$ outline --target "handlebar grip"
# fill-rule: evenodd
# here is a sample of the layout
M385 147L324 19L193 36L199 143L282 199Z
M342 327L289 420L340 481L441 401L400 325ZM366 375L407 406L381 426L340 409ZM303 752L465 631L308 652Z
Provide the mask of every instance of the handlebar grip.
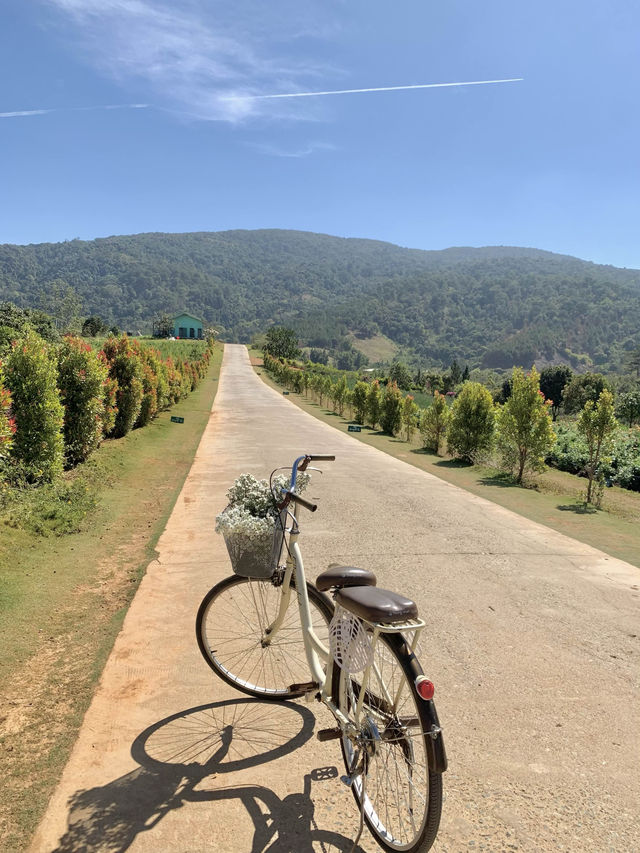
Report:
M309 456L310 460L315 461L335 461L335 455L318 455L314 454Z
M314 513L317 509L317 505L310 502L301 497L294 492L288 491L285 493L290 496L292 500L294 500L301 505L310 511Z

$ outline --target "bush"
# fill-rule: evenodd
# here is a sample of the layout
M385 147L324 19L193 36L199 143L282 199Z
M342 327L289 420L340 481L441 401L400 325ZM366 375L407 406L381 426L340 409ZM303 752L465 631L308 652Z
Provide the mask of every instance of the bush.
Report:
M610 390L610 386L608 381L602 374L586 372L588 373L574 376L571 380L565 387L562 393L562 402L565 413L570 414L580 412L589 401L596 403L600 395L603 390Z
M72 336L66 336L58 352L58 385L65 410L64 417L64 432L65 460L67 467L72 467L85 460L98 446L102 438L103 431L104 399L104 385L108 375L108 369L104 362L92 348L80 339Z
M423 412L420 423L420 430L424 447L438 454L440 449L441 443L445 436L451 417L451 411L447 403L445 395L440 394L436 389L431 406Z
M143 353L142 362L142 377L143 395L140 410L136 421L134 425L136 428L143 427L148 424L157 413L158 409L158 380L157 375L147 357Z
M376 378L370 385L367 396L366 409L366 421L373 429L377 428L380 421L381 413L381 394L379 382Z
M11 400L11 395L9 390L4 387L4 373L1 361L0 364L0 476L2 476L2 469L9 455L13 443L15 430L15 420L12 415Z
M109 377L117 382L116 400L117 408L114 427L110 434L114 437L123 437L131 430L137 419L141 409L143 394L143 374L142 361L137 349L126 335L119 338L113 336L108 338L104 345L103 350L109 366Z
M87 522L96 506L95 492L79 478L68 482L63 479L36 487L29 487L22 484L22 488L12 489L2 515L2 522L10 527L22 529L41 536L61 536L78 532L86 528Z
M452 455L469 462L475 462L479 456L489 452L493 443L495 416L495 410L490 392L481 384L473 382L466 382L452 407L452 415L447 434L448 447Z
M357 424L364 424L366 415L369 387L367 383L363 381L358 381L353 389L352 398L352 402L354 410L354 417Z
M118 410L117 404L118 381L108 376L103 384L103 400L102 429L103 437L110 435L114 429ZM102 352L99 355L106 366L107 364L106 358Z
M58 393L55 353L49 345L32 330L28 330L23 338L14 344L6 363L6 382L12 397L12 406L16 429L11 455L21 466L27 479L32 482L53 480L62 473L64 456L63 427L64 410Z
M401 428L403 403L403 396L395 382L388 382L385 388L382 398L380 420L381 427L383 431L391 435L397 434Z

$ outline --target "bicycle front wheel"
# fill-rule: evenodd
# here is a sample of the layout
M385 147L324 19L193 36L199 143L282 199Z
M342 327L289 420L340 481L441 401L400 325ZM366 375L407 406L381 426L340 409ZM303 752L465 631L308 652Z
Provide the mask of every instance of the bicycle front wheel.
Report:
M439 826L442 802L442 776L428 768L426 735L431 727L424 705L415 688L415 678L420 672L402 637L393 633L379 636L374 653L374 663L371 670L354 739L343 735L341 745L347 774L354 777L351 787L359 809L364 795L364 817L369 830L384 850L408 853L426 853L434 842ZM334 700L344 715L353 721L358 699L362 689L362 674L349 674L334 663L332 686Z
M289 605L282 625L270 643L264 644L264 631L275 619L280 607L282 587L276 585L269 579L252 579L233 575L220 582L209 591L201 603L196 620L197 641L204 658L218 676L240 691L262 699L288 699L302 695L304 691L291 689L292 685L308 682L310 677L305 651L296 593L293 587ZM308 582L307 586L313 629L319 640L328 648L328 625L333 614L331 603Z

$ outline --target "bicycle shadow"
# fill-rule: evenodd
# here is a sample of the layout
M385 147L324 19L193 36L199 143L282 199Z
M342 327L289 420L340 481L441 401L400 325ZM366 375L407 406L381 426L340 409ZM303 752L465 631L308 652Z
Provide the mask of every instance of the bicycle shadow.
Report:
M212 789L198 786L223 774L257 766L294 752L312 737L316 718L307 708L288 702L273 704L250 699L239 699L207 704L179 712L157 722L139 734L131 745L131 755L138 764L137 768L105 785L76 792L69 802L68 827L54 853L122 853L130 847L138 835L153 830L165 816L185 805L240 799L253 824L254 834L250 851L216 846L216 823L211 826L210 849L235 849L242 853L350 853L353 840L335 831L319 828L315 822L311 783L336 778L339 773L335 767L317 768L304 776L303 791L280 799L274 791L262 785L241 785Z

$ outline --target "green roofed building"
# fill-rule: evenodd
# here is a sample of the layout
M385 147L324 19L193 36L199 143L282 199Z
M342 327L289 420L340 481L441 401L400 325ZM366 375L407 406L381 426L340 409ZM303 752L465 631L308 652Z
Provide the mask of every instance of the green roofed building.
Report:
M173 318L174 329L173 333L175 338L186 339L203 339L203 326L202 321L195 317L186 313L183 313Z

